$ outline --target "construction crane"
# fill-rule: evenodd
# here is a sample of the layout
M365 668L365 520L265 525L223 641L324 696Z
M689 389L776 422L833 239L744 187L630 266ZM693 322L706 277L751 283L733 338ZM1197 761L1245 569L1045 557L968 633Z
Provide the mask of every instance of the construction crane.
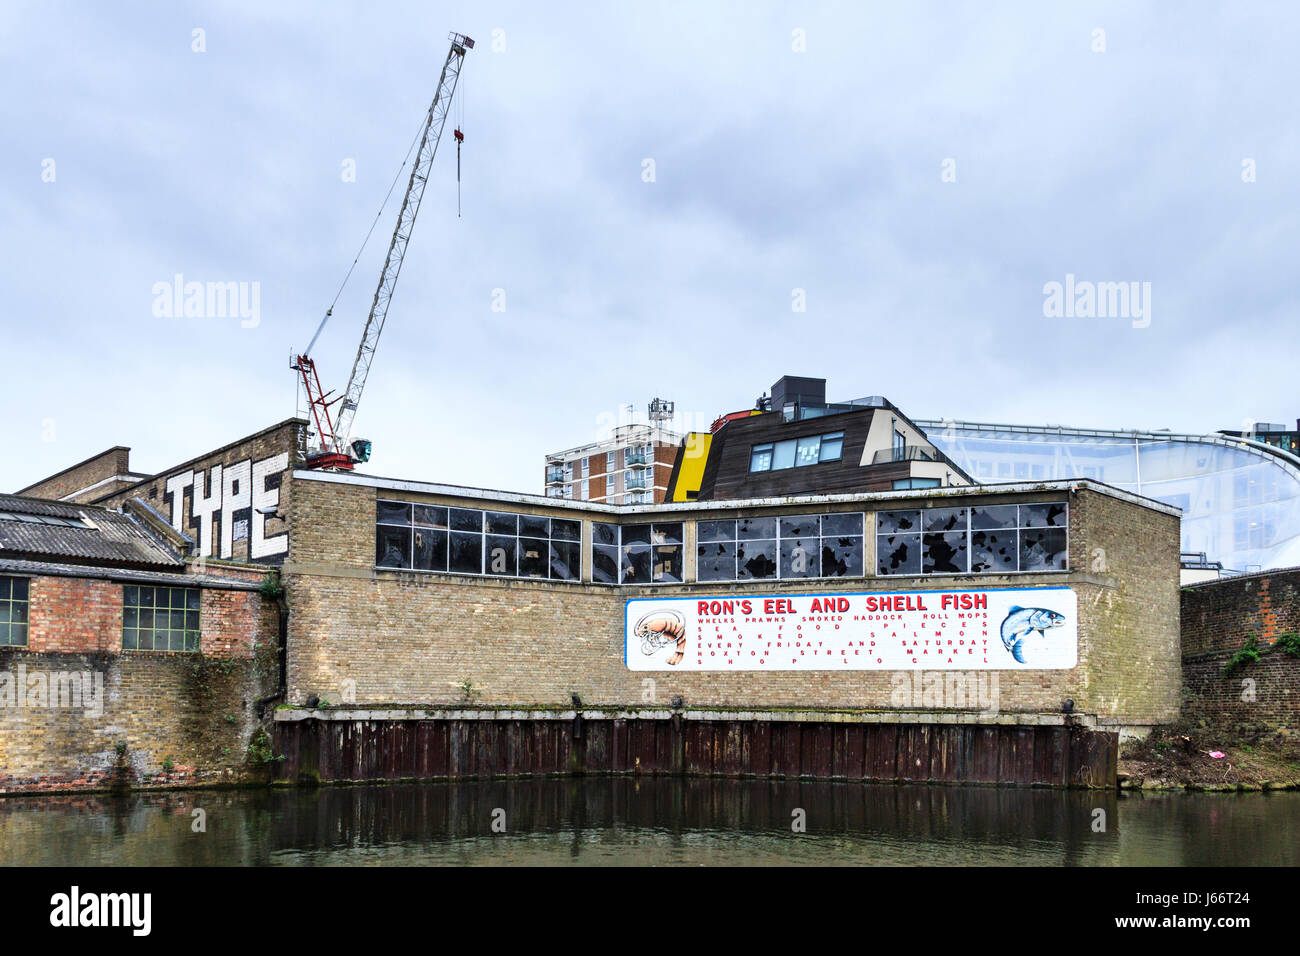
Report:
M372 443L363 439L350 441L351 427L385 321L420 205L427 180L440 140L466 52L474 47L474 41L466 35L451 32L449 51L420 135L419 146L388 251L347 386L341 395L323 391L315 362L309 355L332 313L333 307L327 310L307 349L292 360L291 366L298 374L305 390L308 407L319 441L307 450L306 467L351 470L358 463L368 461ZM463 135L456 129L458 148ZM330 412L337 403L337 414Z

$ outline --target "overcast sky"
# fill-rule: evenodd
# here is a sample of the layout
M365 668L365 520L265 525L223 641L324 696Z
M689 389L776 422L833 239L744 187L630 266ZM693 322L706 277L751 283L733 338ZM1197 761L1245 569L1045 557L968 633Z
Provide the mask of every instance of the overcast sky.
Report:
M455 143L444 136L353 434L374 440L373 474L540 492L544 453L591 441L623 404L668 397L691 426L746 406L783 373L825 377L832 400L883 393L913 417L1206 432L1249 420L1295 422L1300 234L1299 6L1293 3L1171 4L351 3L5 3L0 7L0 197L6 426L0 488L11 491L114 444L131 445L134 470L156 472L294 414L291 350L304 348L351 262L428 107L453 29L474 37L452 119L463 117L463 218L456 218ZM396 217L391 201L315 352L327 388L344 387ZM1075 281L1151 283L1149 320L1044 316L1045 283ZM257 283L257 325L227 317L157 317L153 289L179 273L188 281Z

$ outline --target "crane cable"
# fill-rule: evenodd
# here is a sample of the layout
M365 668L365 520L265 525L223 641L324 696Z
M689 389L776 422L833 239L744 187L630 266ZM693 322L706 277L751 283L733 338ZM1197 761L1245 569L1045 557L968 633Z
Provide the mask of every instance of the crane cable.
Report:
M403 161L397 172L355 257L333 299L303 355L308 356L332 314L334 306L336 305L381 217L388 201L420 139L426 120L422 118L420 125Z

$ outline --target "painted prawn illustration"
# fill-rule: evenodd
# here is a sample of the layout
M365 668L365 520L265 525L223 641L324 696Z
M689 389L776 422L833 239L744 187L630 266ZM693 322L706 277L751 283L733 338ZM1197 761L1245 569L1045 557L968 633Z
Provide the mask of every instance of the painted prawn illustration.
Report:
M661 610L652 612L642 617L635 626L634 634L641 639L642 653L648 656L675 641L677 649L666 658L668 665L677 665L684 657L687 637L684 618L676 612Z

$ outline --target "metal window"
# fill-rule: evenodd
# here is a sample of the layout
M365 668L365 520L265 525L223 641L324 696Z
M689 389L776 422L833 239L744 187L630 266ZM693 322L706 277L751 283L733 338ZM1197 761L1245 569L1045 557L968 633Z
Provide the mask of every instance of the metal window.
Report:
M1011 573L1068 570L1068 503L1053 503L903 510L876 513L877 550L877 574L886 575Z
M401 570L571 581L581 578L581 524L580 520L382 500L377 503L376 544L376 568L388 570Z
M124 589L123 607L122 650L193 652L200 650L200 589L194 588L126 585Z
M0 646L27 646L28 640L29 596L29 580L25 578L7 577L0 577Z
M682 522L641 524L621 526L595 521L592 526L593 569L592 580L598 583L633 585L638 584L679 583L683 577L683 526Z
M710 581L850 577L861 577L864 571L864 514L859 512L697 521L697 581Z

